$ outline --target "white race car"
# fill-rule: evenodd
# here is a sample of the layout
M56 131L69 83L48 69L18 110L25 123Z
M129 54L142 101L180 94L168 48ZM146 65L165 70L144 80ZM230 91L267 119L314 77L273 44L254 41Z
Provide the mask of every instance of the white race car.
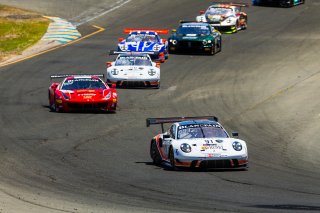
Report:
M235 138L230 137L226 131L214 116L205 116L201 117L189 117L153 118L147 118L147 126L157 124L161 124L162 128L162 133L157 135L151 140L150 151L150 155L154 164L159 165L163 163L169 164L174 169L177 167L202 168L218 168L247 169L248 165L248 153L245 141ZM172 123L171 127L165 132L162 125L166 123ZM233 137L238 136L238 133L232 133Z
M115 52L112 54L119 54L114 62L107 62L107 69L105 79L108 84L115 84L119 87L149 87L160 88L160 63L153 62L150 57L147 53L131 52Z
M197 16L196 19L197 22L207 22L211 24L213 26L220 31L226 33L234 33L238 31L238 30L242 30L247 28L247 14L241 11L242 7L248 7L248 4L242 3L241 4L237 3L238 4L230 3L217 3L212 5L205 11L200 11L200 16Z

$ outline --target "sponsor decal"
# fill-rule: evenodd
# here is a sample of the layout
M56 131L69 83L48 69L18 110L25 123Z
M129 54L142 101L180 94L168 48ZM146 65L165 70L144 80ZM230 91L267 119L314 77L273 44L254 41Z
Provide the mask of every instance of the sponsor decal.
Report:
M156 73L156 71L152 69L148 71L148 73L150 76L154 76Z
M205 156L210 158L215 157L221 157L221 154L219 154L213 153L215 154L209 153L211 154L206 154Z
M178 126L178 130L192 128L207 127L222 128L219 124L192 124L188 125L182 125ZM208 141L210 140L206 140L206 142ZM212 141L211 139L210 141Z
M213 150L223 150L223 146L222 145L212 144L203 144L201 148L201 150L210 150L208 149Z

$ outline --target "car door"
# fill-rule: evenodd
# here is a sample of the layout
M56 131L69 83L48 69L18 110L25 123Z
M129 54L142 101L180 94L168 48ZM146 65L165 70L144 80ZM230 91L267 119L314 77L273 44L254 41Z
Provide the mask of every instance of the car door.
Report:
M169 136L169 138L165 138L163 139L163 143L164 151L167 158L169 154L169 150L173 140L175 139L175 124L174 124L168 129L167 133Z

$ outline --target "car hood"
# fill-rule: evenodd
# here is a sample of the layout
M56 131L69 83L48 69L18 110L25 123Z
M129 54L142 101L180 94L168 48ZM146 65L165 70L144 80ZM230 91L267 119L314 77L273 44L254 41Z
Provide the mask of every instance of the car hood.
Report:
M230 15L224 15L210 14L206 14L205 16L207 20L207 21L212 22L219 22L223 21L228 18L230 17L234 17L235 16L228 14Z
M60 92L64 93L69 99L71 101L96 101L105 99L105 98L111 90L109 89L80 89L78 90L60 90Z
M241 155L247 153L247 147L245 141L239 139L233 138L201 138L197 139L180 139L175 141L174 143L174 147L179 150L180 150L180 145L184 143L190 144L192 151L191 153L206 154L215 153L213 154L228 155ZM242 151L237 151L233 148L232 143L237 142L241 143L242 147Z
M155 52L164 51L164 44L160 43L148 42L122 42L118 44L118 48L123 51L129 51L146 52L146 51Z
M158 77L160 74L160 69L156 67L150 66L113 66L107 69L108 74L110 74L114 76L114 77L118 76L119 77L140 77L144 76L153 77Z
M201 41L205 40L212 39L212 36L211 35L207 35L191 34L177 34L173 36L172 37L172 38L177 40L180 41Z

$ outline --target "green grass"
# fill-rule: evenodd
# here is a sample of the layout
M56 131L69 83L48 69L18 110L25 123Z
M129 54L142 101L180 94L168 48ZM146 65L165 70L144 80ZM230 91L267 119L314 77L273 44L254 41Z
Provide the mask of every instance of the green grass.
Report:
M31 46L40 40L47 30L48 24L49 26L50 21L45 19L41 17L24 19L18 19L8 18L4 16L0 16L0 55L17 54L21 53L22 51ZM0 13L5 13L10 16L11 14L16 15L30 14L30 12L25 12L19 9L11 8L4 6L0 5Z
M39 21L33 22L32 21L22 22L8 21L0 20L0 51L4 53L13 52L20 52L39 41L46 31L48 26L49 21L47 22L43 21Z

